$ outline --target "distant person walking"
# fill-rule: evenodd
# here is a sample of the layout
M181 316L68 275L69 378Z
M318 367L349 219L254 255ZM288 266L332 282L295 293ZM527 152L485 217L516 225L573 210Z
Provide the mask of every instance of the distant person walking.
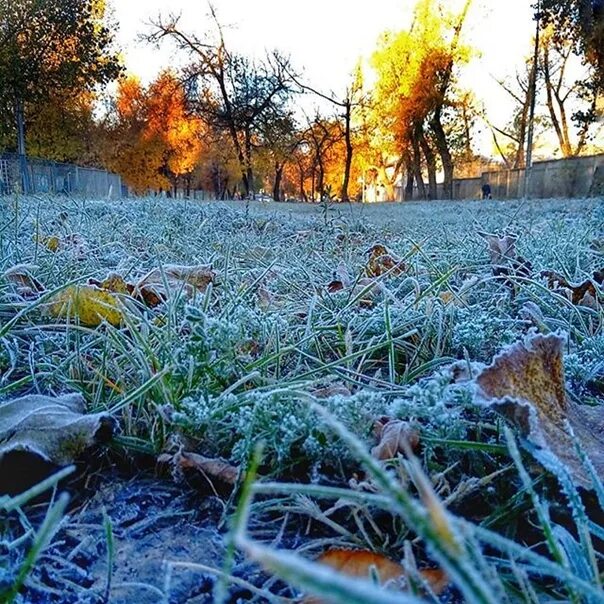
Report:
M491 188L490 184L486 183L482 185L482 198L483 200L488 199L492 199L492 195Z

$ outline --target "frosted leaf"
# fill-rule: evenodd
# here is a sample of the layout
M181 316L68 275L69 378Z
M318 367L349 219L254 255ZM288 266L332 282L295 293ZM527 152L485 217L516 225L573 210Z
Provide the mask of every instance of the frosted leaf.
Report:
M65 465L71 463L86 449L99 442L109 440L116 427L116 421L107 413L85 414L85 400L78 393L55 398L41 395L30 395L0 403L0 461L6 455L15 452L26 452L57 465Z
M551 334L547 336L531 335L525 341L504 349L476 378L477 394L478 401L495 409L517 425L528 442L536 448L536 456L546 468L555 473L560 471L559 465L552 460L558 459L568 470L578 485L592 489L591 481L576 452L573 440L566 429L566 421L568 421L580 445L592 462L599 476L604 478L604 405L592 407L575 403L566 396L562 350L565 340L559 335Z

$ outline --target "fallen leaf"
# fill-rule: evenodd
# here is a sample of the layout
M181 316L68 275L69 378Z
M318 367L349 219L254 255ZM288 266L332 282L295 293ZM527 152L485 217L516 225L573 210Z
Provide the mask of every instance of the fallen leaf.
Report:
M507 234L501 236L480 232L477 234L487 241L490 259L494 276L511 276L530 277L532 270L532 264L527 260L522 257L517 255L516 248L516 244L518 236L514 234Z
M547 285L549 289L567 296L571 300L573 304L597 308L598 292L597 285L602 283L598 280L602 275L598 272L594 273L594 278L585 280L579 284L571 284L565 277L554 271L541 271L540 277L547 279Z
M336 383L325 386L316 388L311 390L311 394L317 398L322 399L329 398L335 396L341 396L348 397L352 396L351 390L344 385L339 383Z
M239 468L231 465L223 460L212 458L208 458L195 453L183 451L180 451L175 454L166 454L162 455L158 458L158 462L170 464L177 473L185 469L190 469L198 471L209 479L217 479L226 484L234 486L237 482L240 472Z
M258 301L259 305L263 310L267 310L274 306L276 301L275 296L272 292L264 287L260 286L257 291Z
M376 244L366 252L369 256L365 269L365 271L368 277L378 277L386 273L393 276L399 275L406 270L405 264L393 254L383 244Z
M589 489L594 486L575 449L575 445L566 428L567 421L583 450L590 459L598 476L604 480L604 406L580 405L567 398L565 388L563 358L564 338L556 334L544 335L531 335L523 342L505 349L476 377L477 401L495 409L515 424L531 446L531 451L540 463L554 473L560 472L560 461L579 485Z
M393 561L382 555L366 550L355 550L335 549L327 552L320 556L316 561L331 568L344 575L357 578L369 579L372 575L372 567L377 572L381 586L393 581L401 590L404 590L406 573L402 565ZM437 569L423 569L418 572L436 595L442 594L450 581L444 571ZM304 604L322 604L327 601L315 596L304 598Z
M23 298L29 299L37 297L45 291L44 286L33 276L33 272L38 268L36 266L24 264L20 264L10 268L3 274L3 278L14 286L16 293Z
M58 236L52 235L50 236L45 236L40 239L40 243L46 247L49 251L54 252L58 251L60 244L60 240Z
M182 290L186 296L191 297L197 292L204 293L210 284L215 283L217 273L209 266L200 265L196 266L166 265L161 269L157 268L152 270L137 283L133 292L134 297L139 297L152 307L156 306L167 299L169 292L177 292Z
M334 293L345 289L349 287L352 283L352 279L348 270L347 266L342 262L340 262L336 270L334 273L332 281L326 286L329 293Z
M116 273L110 273L104 280L100 281L93 279L89 279L88 283L106 291L119 294L130 295L134 292L134 286L131 284L126 282L123 277Z
M117 327L122 323L123 315L119 300L111 293L90 285L72 285L61 291L51 298L45 306L45 313L56 319L78 319L81 324L90 327L96 327L105 322Z
M107 413L86 414L85 398L78 394L71 394L55 398L41 395L30 395L0 403L0 460L10 453L23 452L36 456L47 462L57 465L65 465L71 463L88 448L96 444L108 441L116 430L117 422Z
M371 453L373 457L379 460L386 460L395 458L400 453L404 454L409 450L416 450L420 442L420 435L417 429L407 422L399 420L395 420L385 417L378 420L374 425L374 434L379 439L379 443L372 449Z
M358 298L359 304L364 307L372 307L374 304L376 299L383 295L386 290L382 282L372 278L364 278L359 279L352 291L353 298Z

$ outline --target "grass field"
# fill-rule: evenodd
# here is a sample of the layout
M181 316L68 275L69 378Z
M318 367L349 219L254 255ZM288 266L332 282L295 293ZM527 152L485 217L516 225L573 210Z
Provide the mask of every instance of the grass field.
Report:
M255 574L246 599L282 601L300 594L287 584L341 602L465 601L472 602L602 602L602 484L578 493L571 481L561 484L515 444L522 440L497 413L476 404L472 387L452 382L450 365L461 360L469 369L489 363L499 351L533 333L564 333L566 385L571 401L596 407L604 403L604 337L599 284L590 304L573 300L570 289L604 268L604 208L603 199L389 204L369 206L254 203L202 203L149 199L114 202L51 198L0 197L0 275L19 264L41 287L29 293L9 278L0 279L0 402L26 394L82 393L89 413L110 412L120 427L103 458L117 464L125 459L168 460L163 481L189 473L173 461L184 451L226 461L238 474L223 498L237 548L281 578L281 582ZM407 596L324 574L308 562L330 546L362 548L404 563L410 577L414 567L443 567L453 583L442 595L422 595L421 584ZM44 559L36 565L27 553L46 526L27 526L21 502L0 498L5 510L3 543L8 545L7 570L0 570L0 589L18 602L40 597ZM112 291L117 319L94 324L73 308L53 313L50 303L63 293L90 280L100 284L113 272L132 285L157 268L156 291L162 292L158 305L127 290ZM376 423L403 419L419 435L415 455L395 455L387 462L368 453L376 443ZM530 262L531 270L496 272L484 234L516 234L518 255ZM168 275L170 265L211 267L212 275L199 288ZM55 528L68 504L55 499L46 520ZM102 589L90 588L87 602L112 601ZM49 601L79 601L67 585ZM553 270L569 287L553 287L541 273ZM217 581L213 598L228 593L229 580ZM240 554L230 559L228 549L223 574L231 574ZM299 551L295 557L275 553L275 544ZM10 591L17 582L26 584L24 599ZM50 529L39 550L52 546L55 531ZM371 258L377 244L387 248Z

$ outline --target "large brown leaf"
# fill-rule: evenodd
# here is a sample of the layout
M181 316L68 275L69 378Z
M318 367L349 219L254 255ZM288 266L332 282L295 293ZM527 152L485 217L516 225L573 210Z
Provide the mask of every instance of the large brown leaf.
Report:
M591 460L599 477L604 479L604 405L592 406L578 404L568 398L565 391L563 356L564 338L553 333L547 336L537 335L529 336L524 342L515 344L496 356L491 365L483 369L476 378L478 400L494 408L518 426L522 434L530 444L535 457L547 468L554 473L560 473L560 462L565 466L578 485L592 489L592 482L579 457L573 440L567 429L567 421L583 450Z
M78 393L55 398L41 395L30 395L0 403L0 462L6 454L21 452L29 453L55 465L65 465L71 463L90 446L108 440L112 435L116 427L116 421L107 413L85 414L85 400Z

